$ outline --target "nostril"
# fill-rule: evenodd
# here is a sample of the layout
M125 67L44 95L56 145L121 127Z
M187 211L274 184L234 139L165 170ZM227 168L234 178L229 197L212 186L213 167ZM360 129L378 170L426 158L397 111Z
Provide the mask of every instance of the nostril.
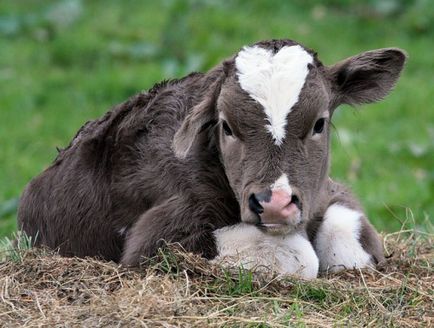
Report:
M254 213L259 214L263 213L264 209L263 208L260 204L258 200L255 195L256 194L251 194L249 197L249 207Z
M301 204L298 196L294 195L292 195L291 198L291 203L294 203L299 209L301 208Z

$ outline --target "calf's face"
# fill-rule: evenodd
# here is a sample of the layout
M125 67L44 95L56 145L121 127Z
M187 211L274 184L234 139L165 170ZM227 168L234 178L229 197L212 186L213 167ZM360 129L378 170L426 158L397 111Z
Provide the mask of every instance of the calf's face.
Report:
M290 40L274 40L243 48L238 54L213 71L218 75L205 98L186 118L174 139L174 150L178 157L185 157L203 127L216 122L216 132L221 160L229 182L240 204L242 221L255 224L266 232L280 234L290 232L308 220L315 208L328 175L329 155L329 136L330 122L334 109L341 104L355 104L372 102L383 98L394 85L404 64L406 56L400 49L383 49L367 52L350 58L330 67L323 66L312 52Z
M239 200L243 221L258 224L269 232L280 232L293 229L306 220L327 173L328 159L328 132L330 113L329 105L330 97L328 87L320 68L315 67L313 56L298 45L281 47L277 52L257 46L244 48L236 57L231 73L222 86L217 105L220 129L219 140L222 162L231 185Z

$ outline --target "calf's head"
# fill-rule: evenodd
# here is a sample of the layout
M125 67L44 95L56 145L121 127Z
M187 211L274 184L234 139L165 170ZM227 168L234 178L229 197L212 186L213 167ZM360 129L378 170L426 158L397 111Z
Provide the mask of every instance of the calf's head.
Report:
M341 104L357 104L374 102L386 96L397 80L407 57L403 51L391 48L369 51L344 60L332 66L323 66L314 53L297 43L289 40L274 40L261 42L243 49L209 73L214 77L205 98L188 115L173 139L174 152L179 158L187 157L195 140L207 126L214 125L220 159L231 187L240 205L242 221L256 224L269 233L287 233L305 222L314 210L328 175L330 123L335 108Z

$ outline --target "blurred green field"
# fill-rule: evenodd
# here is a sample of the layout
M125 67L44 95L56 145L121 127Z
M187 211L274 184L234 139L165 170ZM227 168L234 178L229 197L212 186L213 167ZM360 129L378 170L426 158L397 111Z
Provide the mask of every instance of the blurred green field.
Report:
M332 177L350 185L364 205L371 220L379 230L390 231L399 229L404 221L423 229L434 216L434 5L430 0L383 0L362 2L341 0L323 1L219 1L215 0L165 1L144 1L72 0L68 1L4 0L0 2L0 236L10 234L15 228L16 205L19 196L27 182L49 165L56 155L56 147L64 147L84 122L102 115L112 106L163 79L178 77L195 70L204 71L236 52L242 46L262 39L279 38L295 39L316 50L325 64L331 64L348 56L370 49L395 46L406 49L410 56L406 70L393 93L383 102L357 109L344 106L337 111L334 120Z

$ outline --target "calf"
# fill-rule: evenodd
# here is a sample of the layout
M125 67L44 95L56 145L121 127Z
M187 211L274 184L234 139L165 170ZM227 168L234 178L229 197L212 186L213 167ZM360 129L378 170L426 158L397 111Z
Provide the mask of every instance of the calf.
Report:
M407 56L399 49L380 49L363 53L331 66L323 66L314 52L291 40L273 40L260 42L242 49L235 55L205 74L195 73L179 80L164 82L116 107L102 117L83 126L67 148L61 151L52 165L29 183L22 196L18 216L19 227L31 236L37 236L37 244L57 249L62 255L79 256L95 256L129 265L138 265L142 257L151 257L164 242L178 242L187 250L211 258L237 252L242 243L253 251L262 236L267 240L285 239L294 245L301 245L299 238L310 241L305 248L315 248L321 270L370 266L384 259L381 242L357 202L344 187L328 178L330 122L335 109L341 104L357 104L374 102L385 97L396 83Z

